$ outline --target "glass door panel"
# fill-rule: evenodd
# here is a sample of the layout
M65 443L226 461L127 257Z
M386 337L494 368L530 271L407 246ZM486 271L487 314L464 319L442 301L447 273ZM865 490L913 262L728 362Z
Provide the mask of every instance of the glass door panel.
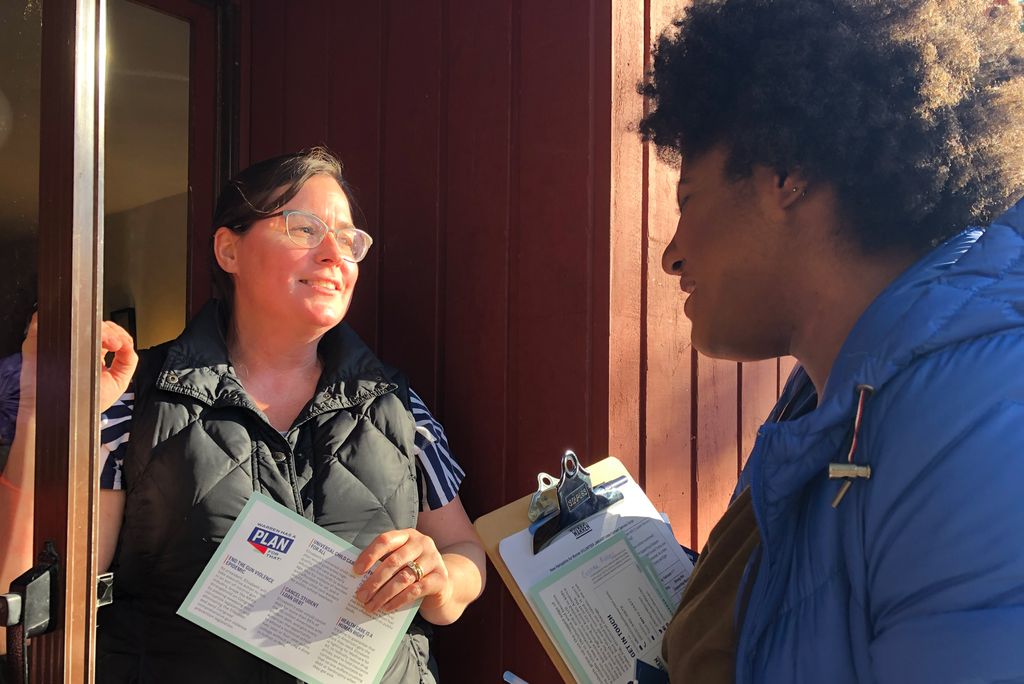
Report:
M4 199L0 204L0 471L2 471L13 436L17 406L21 343L27 323L37 298L37 245L39 202L41 7L39 2L0 2L0 186Z
M104 283L104 316L131 330L139 348L149 347L174 337L183 329L186 313L187 282L190 92L190 23L157 10L126 0L109 0L107 53Z

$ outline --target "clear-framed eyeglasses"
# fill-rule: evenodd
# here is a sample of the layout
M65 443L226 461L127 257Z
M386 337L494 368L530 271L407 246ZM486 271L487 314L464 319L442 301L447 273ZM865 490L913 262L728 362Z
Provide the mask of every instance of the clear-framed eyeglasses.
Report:
M356 264L364 259L373 242L371 236L364 231L352 226L345 226L333 230L320 218L314 214L299 210L285 210L265 217L269 218L280 216L284 218L286 233L291 242L300 247L311 249L321 245L328 232L333 232L343 259Z

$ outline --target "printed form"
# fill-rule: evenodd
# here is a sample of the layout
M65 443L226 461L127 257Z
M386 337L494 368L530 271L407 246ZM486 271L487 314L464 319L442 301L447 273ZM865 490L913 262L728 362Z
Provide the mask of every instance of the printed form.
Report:
M353 595L367 575L355 576L351 570L360 550L258 492L252 495L177 613L303 681L326 684L376 684L381 679L418 608L418 604L394 613L367 614Z
M500 541L499 549L503 560L578 681L599 684L625 684L636 680L643 663L654 669L665 669L660 653L663 634L674 613L694 566L677 542L670 529L638 485L631 478L620 488L625 497L600 513L572 527L535 556L532 551L532 537L527 529Z

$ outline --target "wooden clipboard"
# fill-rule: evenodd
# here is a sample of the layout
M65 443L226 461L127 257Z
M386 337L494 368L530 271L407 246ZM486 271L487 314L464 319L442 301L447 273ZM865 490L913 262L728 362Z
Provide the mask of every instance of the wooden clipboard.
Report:
M576 680L569 669L501 557L499 546L501 540L526 528L530 524L527 515L532 493L476 519L474 526L482 542L487 555L561 676L567 684L575 684ZM594 486L629 473L617 458L609 457L586 467Z

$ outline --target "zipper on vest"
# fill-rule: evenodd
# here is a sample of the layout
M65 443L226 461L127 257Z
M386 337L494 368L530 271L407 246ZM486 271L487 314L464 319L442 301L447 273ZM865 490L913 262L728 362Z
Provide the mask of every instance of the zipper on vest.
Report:
M280 463L286 463L286 468L287 478L292 494L294 511L305 518L304 507L301 500L301 493L298 491L294 452L291 447L287 438L271 426L268 426L274 431L273 439L279 440L283 445L283 451L271 450L271 457L280 474ZM279 454L284 457L280 460L276 457ZM313 476L315 479L315 472Z

